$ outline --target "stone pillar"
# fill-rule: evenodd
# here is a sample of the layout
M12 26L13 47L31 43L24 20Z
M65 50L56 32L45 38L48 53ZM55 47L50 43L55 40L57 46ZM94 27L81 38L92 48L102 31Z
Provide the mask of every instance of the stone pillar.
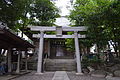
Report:
M78 36L77 32L74 32L75 38L75 52L76 50L75 54L76 52L76 56L77 68L77 73L82 73L81 68L80 53L79 49L79 45Z
M48 58L50 58L50 41L48 41Z
M27 49L25 52L25 70L27 73L28 67L28 61L27 58L28 60L27 55Z
M11 57L11 48L9 48L8 51L7 56L8 54L8 73L11 73L12 72L12 68Z
M16 73L20 73L20 57L21 51L18 51L18 59L17 66Z
M43 55L42 57L43 53L43 49L44 39L44 33L45 32L41 31L40 38L39 45L38 58L37 70L37 74L41 74L42 72L42 59Z

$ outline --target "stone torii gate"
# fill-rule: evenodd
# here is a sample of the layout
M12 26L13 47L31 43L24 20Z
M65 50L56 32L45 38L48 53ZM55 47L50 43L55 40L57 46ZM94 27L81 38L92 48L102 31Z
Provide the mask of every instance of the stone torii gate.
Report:
M34 31L40 31L40 34L33 34L33 37L36 38L40 38L39 43L39 47L38 58L37 73L37 74L41 74L42 72L42 60L43 50L44 38L74 38L75 42L75 48L76 54L75 52L76 56L77 68L77 73L80 73L78 74L82 73L81 67L80 54L79 47L79 43L78 38L85 38L85 35L82 35L78 34L78 31L86 31L87 29L87 28L83 26L77 27L63 27L59 26L57 27L53 27L39 26L30 26L31 30ZM43 33L46 31L56 31L56 35L47 35ZM71 35L62 35L62 31L71 31L75 33Z

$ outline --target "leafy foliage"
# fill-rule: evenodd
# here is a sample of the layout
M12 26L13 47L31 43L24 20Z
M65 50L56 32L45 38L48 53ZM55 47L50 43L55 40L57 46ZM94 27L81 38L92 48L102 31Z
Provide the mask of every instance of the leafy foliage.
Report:
M26 0L13 0L10 2L9 2L6 0L0 0L0 21L6 23L8 26L9 27L12 29L16 29L16 25L15 27L16 23L19 23L16 21L18 21L24 12L25 7L26 3Z
M30 11L31 18L35 19L36 18L38 20L37 25L47 26L45 25L49 26L52 26L56 18L59 17L58 11L59 13L59 11L55 6L50 0L35 0L33 4L31 6L31 13Z
M75 25L81 25L88 26L88 30L87 35L89 39L89 41L93 43L91 44L97 44L97 45L99 49L107 45L105 44L108 44L108 41L111 40L112 40L116 45L114 46L118 46L117 45L116 43L120 42L119 41L119 36L120 28L119 24L120 26L119 20L120 22L120 1L118 0L76 0L76 2L74 6L74 10L72 10L70 15L69 17L72 22L74 22ZM92 43L88 43L90 44Z
M0 0L0 21L7 24L9 28L16 31L17 30L21 29L21 30L25 28L28 25L53 25L53 22L56 20L54 19L60 15L58 13L59 11L52 2L49 1L51 0Z
M89 55L83 56L83 60L82 61L83 67L93 67L95 69L99 69L101 65L105 64L103 63L105 62L97 57L100 55L96 55L90 54Z

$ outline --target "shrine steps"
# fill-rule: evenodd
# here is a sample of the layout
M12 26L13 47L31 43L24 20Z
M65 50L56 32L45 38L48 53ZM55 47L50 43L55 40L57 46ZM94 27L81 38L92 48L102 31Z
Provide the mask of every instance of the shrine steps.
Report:
M47 59L45 65L44 63L44 67L45 71L76 71L76 63L75 59Z

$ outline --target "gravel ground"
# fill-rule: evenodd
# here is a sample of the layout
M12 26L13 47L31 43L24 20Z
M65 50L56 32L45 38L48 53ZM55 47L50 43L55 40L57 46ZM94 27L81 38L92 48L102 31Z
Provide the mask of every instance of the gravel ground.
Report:
M81 75L83 76L77 75L73 72L67 72L68 76L70 79L71 80L107 80L104 78L92 77L89 75Z

